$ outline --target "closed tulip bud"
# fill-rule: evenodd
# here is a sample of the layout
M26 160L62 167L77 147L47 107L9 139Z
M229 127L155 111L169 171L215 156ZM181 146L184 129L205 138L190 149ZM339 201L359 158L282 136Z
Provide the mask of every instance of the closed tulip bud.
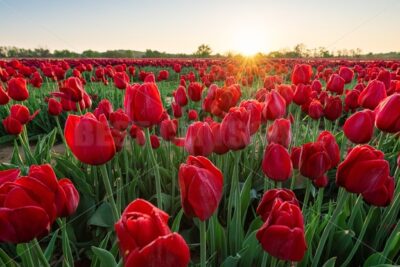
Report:
M312 100L308 107L308 114L312 119L317 120L324 116L324 109L320 101L319 101L315 99L313 100Z
M331 121L335 121L337 119L342 115L342 111L343 107L341 99L339 96L330 96L332 97L328 97L325 107L324 112L326 118Z
M262 169L265 175L269 178L275 181L285 181L291 177L292 173L292 163L288 152L285 147L279 144L272 143L267 146L265 150L263 159L262 164Z
M182 107L187 105L188 104L188 100L185 88L184 86L179 86L175 92L174 91L174 95L175 103L176 103Z
M210 127L207 123L198 121L190 125L187 130L185 141L185 149L189 154L197 156L197 155L206 156L210 155L213 151L214 147L213 140L213 135Z
M151 135L150 137L150 141L152 149L158 149L160 146L160 141L157 135Z
M308 85L301 84L297 85L295 90L294 93L293 102L297 104L298 105L302 105L308 103L310 100L311 93L312 91L310 86Z
M155 124L159 123L164 110L161 99L159 90L156 84L147 82L141 85L137 84L131 85L133 86L128 86L125 92L124 105L126 113L133 122L139 126L144 127L149 127Z
M342 77L337 74L332 74L334 75L331 75L329 80L327 84L327 90L333 93L335 93L339 95L343 94L345 81Z
M261 217L264 222L267 221L268 218L275 204L276 205L280 205L284 202L288 202L295 205L299 205L298 201L293 191L292 191L288 189L272 189L265 192L257 208L257 214Z
M113 107L111 103L108 99L102 99L99 103L97 108L94 110L94 114L99 120L100 115L103 113L108 120L110 115L113 111Z
M110 123L112 126L112 127L117 129L120 131L124 131L128 128L129 124L129 118L125 112L121 109L116 110L118 111L112 112L110 113L109 117Z
M1 105L5 105L9 102L10 98L7 93L3 90L2 86L0 84L0 107Z
M281 84L276 87L276 91L285 99L286 106L289 106L293 100L294 96L294 92L291 86L286 84Z
M320 188L323 188L327 186L329 182L327 175L326 174L322 176L314 180L313 179L313 183L316 187Z
M274 90L271 91L271 92L266 95L266 97L265 101L262 115L264 120L273 120L284 117L286 113L286 104L284 99L279 93Z
M323 144L324 148L328 154L331 164L330 168L334 168L335 167L339 164L340 160L340 149L338 145L334 136L328 131L322 131L319 135L317 139L317 142L321 142Z
M100 165L105 163L112 159L116 153L116 149L112 134L107 122L106 117L102 114L98 120L92 113L88 113L82 116L69 115L66 122L64 132L66 142L72 152L78 159L84 163L92 165Z
M269 126L267 133L267 140L269 144L274 143L279 144L285 147L286 148L288 148L291 142L292 137L291 128L291 124L289 120L287 119L278 119L273 122L271 126Z
M20 121L9 116L2 121L3 125L4 128L7 133L11 135L18 135L22 132L23 128L23 126L20 122Z
M396 133L400 131L400 114L399 110L400 104L400 93L396 93L386 98L386 99L381 102L375 111L376 117L375 124L377 128L384 132L392 133Z
M200 83L196 82L193 82L189 84L188 89L188 95L191 100L195 102L197 102L201 100L202 93L203 87Z
M200 156L197 157L189 156L186 163L182 164L179 169L179 185L181 193L181 201L183 209L186 215L196 217L203 221L204 221L211 217L217 208L222 197L223 183L223 177L222 173L211 161L204 157Z
M352 89L354 90L346 91L345 104L345 110L346 112L351 111L353 111L359 107L358 101L359 93L360 95L359 91Z
M188 118L190 121L194 121L198 119L198 115L196 110L191 109L191 110L188 111Z
M173 102L171 105L173 113L173 115L175 118L179 118L182 117L182 107L179 105Z
M121 131L116 128L112 128L111 131L111 132L114 142L116 150L116 152L120 152L122 149L124 145L125 138L127 133L126 131Z
M340 77L344 79L345 84L350 84L353 79L354 73L350 68L342 66L341 68L340 66L339 73Z
M57 99L51 98L50 98L48 102L48 114L52 116L59 116L62 112L63 111L61 103L56 100Z
M332 166L329 154L327 152L324 147L324 146L320 141L315 143L307 143L302 146L300 155L299 166L300 173L304 176L312 180L314 180L324 175L326 171L328 171Z
M315 79L311 84L311 88L313 92L314 91L318 93L320 93L322 90L322 85L319 79Z
M370 81L367 86L360 94L358 100L359 105L365 108L369 109L374 110L382 100L386 98L387 94L386 93L385 85L381 81L375 80Z
M160 129L160 133L162 138L167 141L171 141L172 140L176 137L178 129L178 122L175 118L174 120L164 120L161 122Z
M19 101L23 101L29 98L29 92L27 88L27 84L25 79L23 78L13 78L8 81L8 96L14 100Z
M136 133L136 142L138 145L143 147L146 143L146 139L145 134L143 130L139 128L137 128Z
M299 167L300 158L301 154L301 147L293 147L291 151L291 158L292 164L294 169L298 169Z
M228 114L224 118L221 123L221 128L220 128L222 139L224 143L229 149L234 150L239 150L245 148L250 142L250 114L245 108L241 107L235 107L230 109Z
M346 120L343 127L343 131L346 137L352 142L358 144L368 143L372 138L374 132L375 116L374 112L367 109L362 111L355 113Z
M306 64L296 64L293 70L291 78L293 84L297 85L300 84L308 84L310 81L312 74L312 68L310 65Z
M129 77L126 72L118 72L114 74L113 79L115 87L121 90L127 89L126 88L129 84Z
M217 154L224 154L228 152L229 150L229 149L224 143L221 134L221 129L220 131L221 124L219 123L214 122L210 124L211 130L212 130L214 147L213 152Z
M262 104L255 100L245 100L240 103L240 107L244 107L246 110L250 112L250 133L251 135L255 134L258 130L261 124L261 120L262 110L263 109Z

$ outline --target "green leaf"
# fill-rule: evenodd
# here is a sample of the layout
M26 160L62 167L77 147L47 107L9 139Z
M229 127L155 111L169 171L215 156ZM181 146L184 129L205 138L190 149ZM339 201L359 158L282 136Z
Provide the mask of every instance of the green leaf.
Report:
M52 235L52 236L44 253L45 257L46 257L47 261L51 261L50 260L52 256L54 251L55 245L58 235L59 229L57 229Z
M385 260L382 254L378 252L376 252L368 257L366 261L364 263L363 267L367 267L378 266L380 262L385 261Z
M100 267L116 267L117 265L117 263L114 257L109 251L96 247L92 246L92 250L96 257L98 257L100 262Z
M171 229L172 232L179 232L179 230L181 219L183 214L183 210L182 208L176 216L173 222Z
M0 248L0 261L1 265L0 266L15 267L19 266L4 250Z
M390 238L392 239L388 241L391 243L386 244L385 251L385 252L389 259L393 259L399 253L400 249L400 232L397 232L393 238Z
M252 174L250 174L243 185L240 195L241 207L241 213L243 217L242 225L243 224L244 224L246 217L246 213L248 209L250 203L251 193L250 195L251 190L252 180Z
M111 205L107 202L103 202L97 209L95 212L88 221L88 224L91 225L102 227L107 227L105 228L111 227L115 224L114 223L112 216L109 215L112 214Z
M331 258L324 263L322 267L334 267L335 265L335 264L337 257L333 257Z

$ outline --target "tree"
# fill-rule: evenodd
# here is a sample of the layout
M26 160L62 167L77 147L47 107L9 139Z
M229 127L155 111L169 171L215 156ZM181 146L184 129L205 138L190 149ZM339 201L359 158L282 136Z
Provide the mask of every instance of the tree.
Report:
M209 57L211 55L212 51L209 45L203 44L201 44L198 48L195 54L196 56L201 57Z

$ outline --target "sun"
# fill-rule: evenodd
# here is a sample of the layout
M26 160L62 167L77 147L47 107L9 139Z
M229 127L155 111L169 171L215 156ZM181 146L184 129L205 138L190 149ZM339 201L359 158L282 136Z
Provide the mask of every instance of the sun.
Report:
M265 31L262 30L255 27L242 27L235 30L234 43L234 50L241 54L245 56L253 56L259 52L265 52L267 49L267 39Z

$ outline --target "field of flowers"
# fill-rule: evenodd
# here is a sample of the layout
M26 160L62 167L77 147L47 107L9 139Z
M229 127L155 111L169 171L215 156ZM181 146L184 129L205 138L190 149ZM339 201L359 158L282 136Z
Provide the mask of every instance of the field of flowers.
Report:
M95 267L140 266L174 267L187 266L326 266L398 266L400 262L400 193L399 178L400 152L400 61L299 60L242 59L94 59L48 60L27 59L0 61L0 150L9 151L0 164L0 266L91 266Z

